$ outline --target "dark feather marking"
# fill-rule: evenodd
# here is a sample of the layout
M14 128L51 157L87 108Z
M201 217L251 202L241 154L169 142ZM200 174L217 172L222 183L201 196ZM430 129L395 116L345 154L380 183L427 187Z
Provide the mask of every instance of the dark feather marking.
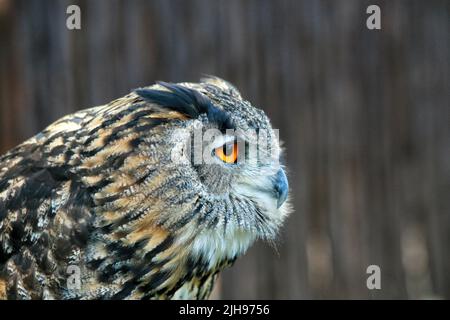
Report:
M198 225L202 225L209 220L211 220L211 214L214 212L214 208L208 208L204 214L200 216L197 222ZM212 217L214 220L214 218L218 218L216 214L215 216Z
M79 169L76 173L80 176L91 176L100 175L104 174L105 171L110 170L118 170L123 164L127 157L129 157L133 152L134 151L130 151L122 154L115 154L111 156L110 156L103 162L100 165L93 168L87 168Z
M6 205L9 210L17 210L21 208L26 200L27 204L26 207L29 209L35 209L40 205L41 201L50 195L52 190L56 185L55 181L48 170L42 169L38 171L30 175L30 176L23 186L19 189L17 193L13 198L6 200Z
M153 275L149 281L149 282L139 287L139 291L149 294L160 285L170 277L171 273L168 271L164 271L160 270L160 271Z
M130 222L139 218L142 214L146 212L147 208L142 206L140 211L133 214L128 214L123 217L113 224L117 228L124 224L126 224ZM104 197L103 198L97 199L97 204L98 206L102 206L106 204L107 203L112 202L124 196L122 193L119 193ZM142 183L144 183L147 178L156 172L156 169L151 169L153 170L148 170L148 172L137 180L134 183L135 186L139 185ZM97 186L95 187L98 191L99 190Z
M138 210L133 212L129 212L124 216L120 218L116 221L112 223L113 230L114 229L121 229L119 228L133 221L135 221L139 219L142 215L148 212L148 207L143 206L138 209Z
M151 259L157 254L167 249L173 244L174 240L175 239L171 236L167 236L163 241L150 251L149 252L145 254L144 259L146 260Z
M155 269L161 269L164 265L168 263L172 257L171 257L156 261L152 260L148 261L144 259L138 266L133 267L134 277L134 278L140 282L142 282L142 277L143 277L150 272Z
M108 251L116 257L120 259L125 259L133 256L133 254L137 251L141 249L148 243L149 239L150 238L147 238L140 240L132 245L128 246L124 246L120 241L113 242L108 244L107 247Z
M52 136L42 143L42 146L46 147L55 141L59 138L61 138L65 141L66 136L67 138L67 132L63 131L62 131L52 135ZM46 130L42 132L42 136L44 136L52 131L48 131Z
M99 152L105 148L103 146L99 146L101 147L98 147L88 151L83 151L81 154L82 157L85 158L93 157L94 156Z
M225 203L225 208L223 218L224 216L223 225L223 234L225 237L227 230L227 226L229 218L230 212L229 208L229 204L227 203Z
M149 272L154 269L160 269L163 265L167 263L168 260L165 259L157 262L152 261L148 262L148 261L144 259L141 264L137 267L132 267L134 274L133 278L128 281L124 284L122 289L113 296L112 295L112 299L123 299L129 296L142 282L142 277Z
M171 226L171 229L176 230L183 227L184 226L189 222L196 216L197 216L203 207L203 204L200 204L190 213L186 215L181 219L177 221L174 225Z
M166 260L156 261L152 259L159 253L169 248L173 243L174 239L170 236L168 236L159 244L141 258L143 262L132 268L134 275L132 279L125 283L124 288L113 297L113 299L122 299L129 295L136 287L142 283L142 277L155 268L161 268L168 261ZM133 254L140 248L144 246L148 239L137 242L134 246L127 247L123 247L118 244L109 245L109 249L113 257L116 257L120 255ZM108 265L99 275L99 281L106 282L120 270L115 269L113 265Z
M70 167L66 165L60 165L62 166L58 166L47 168L48 171L51 175L54 180L59 181L65 181L69 180L73 176L70 170Z
M65 145L61 145L59 146L58 146L52 149L51 150L49 154L50 156L54 156L53 157L65 152L65 151L67 148L67 146Z
M96 193L111 183L111 179L109 178L105 178L96 184L92 186L90 186L86 189L90 192L89 193L93 194Z
M117 264L117 262L125 261L132 258L140 250L146 245L150 238L145 238L134 243L133 245L127 246L122 245L120 242L114 242L107 245L107 249L111 257L114 257L115 261L105 266L98 276L99 281L104 282L108 282L112 280L118 273L123 273L127 272L136 268L129 264ZM100 265L102 261L97 265ZM135 273L138 272L134 270ZM147 266L147 264L144 265Z
M139 137L135 138L131 140L130 139L129 145L134 149L138 148L140 144L144 141L143 137Z
M101 129L103 129L110 126L116 122L120 121L123 117L138 109L142 107L144 105L141 103L137 103L128 107L124 110L118 113L111 118L106 120L100 125L93 129L89 132L89 136L91 136L94 140L96 136L97 137L98 136L94 134L97 132ZM91 139L90 137L88 140Z
M129 129L134 128L136 129L145 124L147 125L148 130L168 121L164 119L150 119L142 118L152 113L148 110L142 110L133 114L133 120L129 121L124 124L114 128L111 133L111 134L106 137L104 142L106 146L107 145L119 139L123 136L120 134ZM89 132L90 136L85 142L84 145L87 146L99 137L95 133L101 129L112 125L116 122L121 120L125 116L139 107L142 107L142 103L137 105L134 105L118 114L111 119L107 120L99 126ZM94 156L97 152L101 151L104 147L98 147L92 150L82 152L82 156L87 157Z
M106 258L100 258L92 260L91 260L87 262L87 265L90 269L95 270L99 268L104 261L105 263Z
M123 137L123 134L126 130L131 129L136 132L140 132L150 130L159 125L168 122L164 119L143 119L137 118L125 124L118 127L114 128L112 132L105 140L105 145L111 144L113 142ZM141 117L150 113L146 111L141 113Z
M106 204L107 203L115 201L123 197L124 196L120 193L116 193L116 194L111 195L103 197L104 198L98 198L97 197L96 202L98 206L102 206Z
M138 285L139 285L139 281L138 281L134 279L131 280L126 282L121 290L111 297L112 300L122 300L129 296L133 290L135 290Z
M157 104L168 109L179 112L193 119L198 118L200 114L206 114L210 123L216 123L221 131L225 131L227 129L233 129L234 125L227 113L221 109L215 106L209 98L197 91L177 84L162 82L157 82L162 86L170 90L171 91L167 91L152 89L136 89L135 92L146 101Z
M193 276L193 273L189 271L187 271L184 275L184 276L180 278L172 288L168 291L166 291L166 288L164 288L154 293L157 295L161 295L163 294L170 298L174 295L177 290L181 288L184 284L192 280ZM146 297L142 298L145 299L145 298Z

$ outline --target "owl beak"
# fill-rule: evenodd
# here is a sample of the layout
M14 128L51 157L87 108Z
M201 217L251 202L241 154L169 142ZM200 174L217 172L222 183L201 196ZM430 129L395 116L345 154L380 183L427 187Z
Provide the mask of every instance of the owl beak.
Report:
M287 178L285 173L284 170L280 169L274 177L273 185L277 198L277 208L280 208L282 204L286 201L288 195L289 187Z

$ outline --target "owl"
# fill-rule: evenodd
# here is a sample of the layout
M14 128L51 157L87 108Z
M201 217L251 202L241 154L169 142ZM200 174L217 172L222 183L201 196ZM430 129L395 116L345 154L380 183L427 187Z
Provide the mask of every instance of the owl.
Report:
M281 149L278 137L267 116L244 99L235 87L228 82L215 77L209 77L197 83L160 83L138 89L127 95L104 105L88 109L63 117L35 136L0 157L0 299L207 299L219 272L230 265L258 239L273 241L285 219L291 211L288 199L288 183L283 165L280 161Z

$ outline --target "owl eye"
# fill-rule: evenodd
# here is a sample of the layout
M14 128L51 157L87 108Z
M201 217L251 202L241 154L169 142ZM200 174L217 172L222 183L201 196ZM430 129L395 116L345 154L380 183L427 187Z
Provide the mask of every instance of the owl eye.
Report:
M228 164L233 164L237 163L238 153L238 145L237 141L234 141L226 143L219 147L214 149L214 152L217 157L224 162Z

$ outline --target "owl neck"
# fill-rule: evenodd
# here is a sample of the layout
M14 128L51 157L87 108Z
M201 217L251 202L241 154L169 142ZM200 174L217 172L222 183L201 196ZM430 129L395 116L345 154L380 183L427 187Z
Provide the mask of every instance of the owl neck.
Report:
M229 232L225 235L218 231L210 229L206 229L196 236L192 243L191 250L191 257L199 263L204 264L206 269L215 270L224 264L226 265L231 262L234 262L237 258L245 253L255 240L255 236L248 232L240 230Z

